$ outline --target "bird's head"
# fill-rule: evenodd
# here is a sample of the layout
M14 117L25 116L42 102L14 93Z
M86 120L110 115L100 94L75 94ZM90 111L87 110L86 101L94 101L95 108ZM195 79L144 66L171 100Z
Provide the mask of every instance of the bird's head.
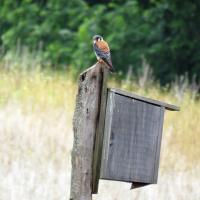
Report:
M93 42L96 43L98 41L102 41L103 39L103 37L99 35L95 35L94 37L93 35Z

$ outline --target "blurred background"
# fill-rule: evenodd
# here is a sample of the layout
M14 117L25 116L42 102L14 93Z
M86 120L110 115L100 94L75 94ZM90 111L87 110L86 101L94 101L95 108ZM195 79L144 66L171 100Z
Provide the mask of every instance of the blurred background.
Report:
M92 46L92 35L101 34L109 44L111 49L113 63L117 72L109 78L109 86L123 89L151 98L175 104L181 107L181 112L166 112L163 136L158 184L130 191L130 184L107 181L100 181L99 195L94 195L94 199L115 200L132 199L177 200L200 199L200 193L198 189L200 177L200 143L199 139L200 133L199 127L200 121L200 102L199 98L200 86L200 1L181 0L79 0L67 1L61 0L0 0L0 139L1 143L0 148L0 199L4 200L51 199L69 199L71 164L70 157L73 141L72 123L77 87L77 81L79 73L94 64L96 60Z

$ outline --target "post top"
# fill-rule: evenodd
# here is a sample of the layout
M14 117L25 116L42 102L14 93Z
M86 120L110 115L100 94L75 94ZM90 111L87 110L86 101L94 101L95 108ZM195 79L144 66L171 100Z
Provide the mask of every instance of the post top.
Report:
M180 111L180 107L178 107L174 105L163 102L149 98L137 95L136 94L125 91L119 89L113 88L109 88L110 91L118 94L121 95L129 97L145 102L159 106L165 107L165 109L172 111Z

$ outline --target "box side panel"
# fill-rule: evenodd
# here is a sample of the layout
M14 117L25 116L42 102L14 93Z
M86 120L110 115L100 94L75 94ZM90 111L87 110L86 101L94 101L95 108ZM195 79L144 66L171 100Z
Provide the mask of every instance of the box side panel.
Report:
M153 183L155 179L155 160L157 151L156 148L157 148L160 124L160 107L127 97L117 94L113 93L113 97L112 102L114 102L111 107L109 112L110 116L105 116L109 118L105 128L104 147L102 170L102 174L101 178L114 180L118 180L132 182L136 182Z

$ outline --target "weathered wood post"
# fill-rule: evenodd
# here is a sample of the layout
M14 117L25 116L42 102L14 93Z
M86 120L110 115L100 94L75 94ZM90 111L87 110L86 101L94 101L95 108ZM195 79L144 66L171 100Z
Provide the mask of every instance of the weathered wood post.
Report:
M76 99L76 106L73 121L74 140L72 154L72 164L71 187L70 200L92 200L92 193L94 189L93 183L99 175L98 172L93 175L93 162L98 164L98 158L102 155L98 148L95 150L95 154L98 154L98 157L94 156L94 148L95 140L102 140L101 136L98 135L104 132L103 131L104 121L102 116L102 112L105 108L105 102L100 99L107 99L102 97L106 94L107 89L106 85L106 81L108 72L106 68L103 64L98 63L93 66L82 73L79 78L78 93Z

